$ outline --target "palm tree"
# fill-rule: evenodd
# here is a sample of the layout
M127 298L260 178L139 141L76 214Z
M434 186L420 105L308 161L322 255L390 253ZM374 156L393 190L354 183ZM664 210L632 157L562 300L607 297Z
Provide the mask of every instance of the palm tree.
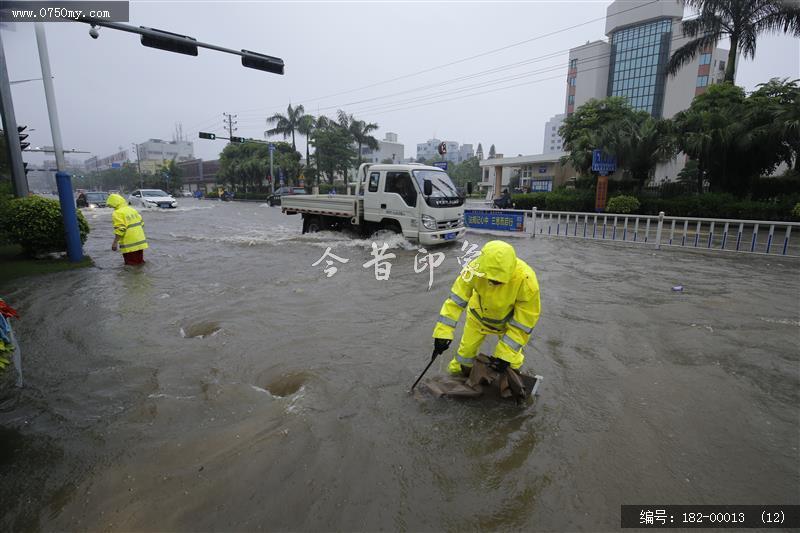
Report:
M670 122L655 118L644 112L636 112L611 125L601 129L601 136L603 140L601 146L605 146L608 151L616 156L618 166L625 169L631 178L637 181L640 187L644 186L653 176L653 172L657 164L668 161L674 157L676 153L674 138L669 129Z
M304 108L301 104L294 108L289 103L286 116L276 112L273 116L267 118L267 124L275 125L275 127L266 131L264 135L282 135L284 139L291 137L293 150L296 150L295 137L295 131L297 131L300 121L304 114Z
M378 129L378 125L373 123L367 123L364 121L356 120L351 116L349 131L358 147L358 165L360 165L362 161L361 154L363 144L373 150L379 150L379 143L377 139L369 134Z
M756 39L759 34L765 33L790 32L796 37L800 37L800 7L797 3L784 0L683 0L684 5L694 8L700 13L696 18L687 20L682 23L683 35L693 39L673 52L667 67L669 74L674 76L682 66L693 60L697 53L714 46L722 39L727 37L730 41L730 47L724 80L733 84L735 75L737 54L741 53L744 58L753 58L756 50Z
M306 166L310 168L310 157L309 146L310 138L315 128L316 120L312 115L303 115L300 119L297 129L300 134L306 136Z

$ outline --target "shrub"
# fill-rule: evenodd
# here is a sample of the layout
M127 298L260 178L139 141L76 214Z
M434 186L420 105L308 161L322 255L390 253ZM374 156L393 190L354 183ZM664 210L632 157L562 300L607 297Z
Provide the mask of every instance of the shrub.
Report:
M10 241L20 245L28 255L38 255L50 252L58 252L66 250L66 244L65 231L59 202L55 200L42 198L37 196L30 196L25 198L15 199L3 205L0 220ZM81 242L85 244L90 228L82 214L78 212L78 223Z
M792 211L792 218L796 220L800 220L800 202L799 202L797 203L796 203Z
M595 192L591 190L558 190L546 194L545 198L546 202L546 209L554 211L571 211L586 212L594 210L594 206Z
M640 204L637 198L630 196L621 195L611 198L608 202L605 211L609 213L622 214L630 214L638 212Z

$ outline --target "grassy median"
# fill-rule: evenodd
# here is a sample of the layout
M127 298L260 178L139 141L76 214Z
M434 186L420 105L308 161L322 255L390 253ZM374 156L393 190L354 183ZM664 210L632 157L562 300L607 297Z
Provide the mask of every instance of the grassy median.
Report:
M33 259L25 255L21 246L13 245L0 245L0 285L21 277L59 272L92 266L93 262L89 256L85 256L80 262L71 262L66 258L55 258Z

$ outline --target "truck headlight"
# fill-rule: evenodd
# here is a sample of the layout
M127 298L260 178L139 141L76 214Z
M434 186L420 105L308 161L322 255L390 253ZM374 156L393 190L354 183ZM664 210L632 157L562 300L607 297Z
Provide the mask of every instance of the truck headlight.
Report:
M421 220L422 223L425 228L431 230L435 230L437 229L437 225L436 220L432 217L428 215L422 215Z
M463 226L464 224L464 216L462 212L461 214L459 214L457 221L457 226Z

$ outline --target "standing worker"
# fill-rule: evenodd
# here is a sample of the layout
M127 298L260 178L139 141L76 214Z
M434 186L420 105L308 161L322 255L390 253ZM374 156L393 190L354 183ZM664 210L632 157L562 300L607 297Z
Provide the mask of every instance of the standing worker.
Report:
M480 255L464 268L452 286L450 294L441 307L439 319L433 331L435 357L447 350L454 337L454 331L463 309L468 308L466 323L458 350L449 364L448 371L452 374L469 373L482 342L487 334L497 335L500 339L496 347L492 364L497 371L504 372L509 366L517 371L524 362L523 348L527 343L540 315L540 302L539 287L536 275L532 268L522 260L517 258L514 248L504 241L494 240L485 244Z
M126 265L138 265L144 263L143 250L148 248L141 215L133 207L129 206L123 197L117 194L110 194L107 200L106 204L114 209L112 216L115 237L111 247L112 251L116 251L118 247L122 254Z

